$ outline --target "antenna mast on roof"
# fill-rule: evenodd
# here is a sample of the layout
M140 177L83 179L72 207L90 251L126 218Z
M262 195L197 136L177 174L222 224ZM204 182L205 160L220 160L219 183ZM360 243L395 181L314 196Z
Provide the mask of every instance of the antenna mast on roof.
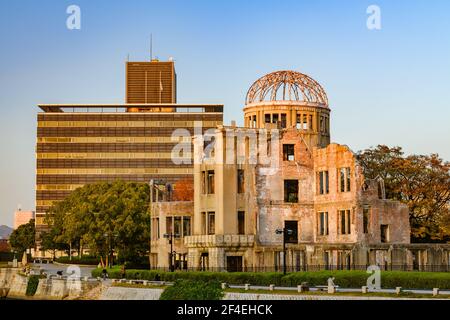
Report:
M152 48L152 34L151 32L150 41L150 61L154 60L153 59Z

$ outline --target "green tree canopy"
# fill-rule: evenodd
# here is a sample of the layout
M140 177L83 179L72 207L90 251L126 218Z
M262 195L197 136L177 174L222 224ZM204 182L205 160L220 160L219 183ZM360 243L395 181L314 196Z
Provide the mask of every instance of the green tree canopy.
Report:
M86 185L74 191L64 200L53 205L47 216L47 220L52 226L53 239L55 243L64 243L79 250L88 247L93 254L106 255L112 248L122 260L129 261L137 257L141 257L147 253L149 249L150 219L148 214L149 200L149 188L148 184L126 182L118 180L114 182L103 182Z
M363 168L365 177L370 179L383 178L387 197L401 201L409 206L412 240L415 242L427 242L432 241L441 242L450 241L450 163L442 160L437 154L427 155L413 155L405 156L400 147L389 147L382 144L374 148L368 149L358 153L358 159Z
M9 239L12 249L16 251L21 254L27 250L35 247L35 220L31 219L28 223L20 226L11 234Z

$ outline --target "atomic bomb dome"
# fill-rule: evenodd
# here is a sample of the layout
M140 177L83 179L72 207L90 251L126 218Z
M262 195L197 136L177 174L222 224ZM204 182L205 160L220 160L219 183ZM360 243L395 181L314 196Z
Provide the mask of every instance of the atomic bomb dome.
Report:
M328 106L328 101L326 93L319 83L307 75L294 71L276 71L262 77L255 81L248 91L246 99L246 105L256 103L267 101L294 101L320 104L318 105Z
M294 71L277 71L268 74L260 78L253 83L247 93L244 111L244 122L246 127L253 128L272 128L276 127L282 129L296 128L300 133L310 146L326 147L330 142L330 109L328 103L328 99L325 91L319 83L307 75Z

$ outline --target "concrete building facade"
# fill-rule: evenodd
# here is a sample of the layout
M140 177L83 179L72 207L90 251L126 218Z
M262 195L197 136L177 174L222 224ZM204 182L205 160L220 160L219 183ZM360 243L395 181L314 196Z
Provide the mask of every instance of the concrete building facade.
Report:
M369 265L376 264L383 268L406 270L415 269L449 269L450 245L411 245L408 207L400 202L386 199L383 181L366 180L354 153L346 146L330 142L330 111L326 94L320 85L306 75L289 71L282 71L267 75L255 82L248 92L244 114L244 127L219 125L209 139L204 136L194 136L194 194L192 208L192 235L186 235L177 244L177 251L182 252L189 269L238 271L245 270L273 271L282 269L285 253L287 269L292 271L333 268L346 269L364 269ZM152 248L154 263L161 268L173 265L173 256L167 257L167 247L160 257L161 245ZM179 204L166 202L163 211L160 203L155 211L160 216L178 209ZM157 243L167 243L167 239L160 237ZM168 228L160 226L160 233ZM287 250L283 252L283 239Z

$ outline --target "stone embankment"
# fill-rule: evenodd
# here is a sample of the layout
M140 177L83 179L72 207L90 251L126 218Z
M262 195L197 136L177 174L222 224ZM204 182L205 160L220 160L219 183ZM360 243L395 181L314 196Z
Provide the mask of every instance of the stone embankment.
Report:
M84 296L95 288L101 286L100 280L84 277L86 278L73 278L52 276L47 278L39 279L39 283L36 291L33 296L27 296L26 294L29 278L20 273L20 269L14 268L0 268L0 297L4 297L16 299L31 299L52 300L73 299L77 299Z

